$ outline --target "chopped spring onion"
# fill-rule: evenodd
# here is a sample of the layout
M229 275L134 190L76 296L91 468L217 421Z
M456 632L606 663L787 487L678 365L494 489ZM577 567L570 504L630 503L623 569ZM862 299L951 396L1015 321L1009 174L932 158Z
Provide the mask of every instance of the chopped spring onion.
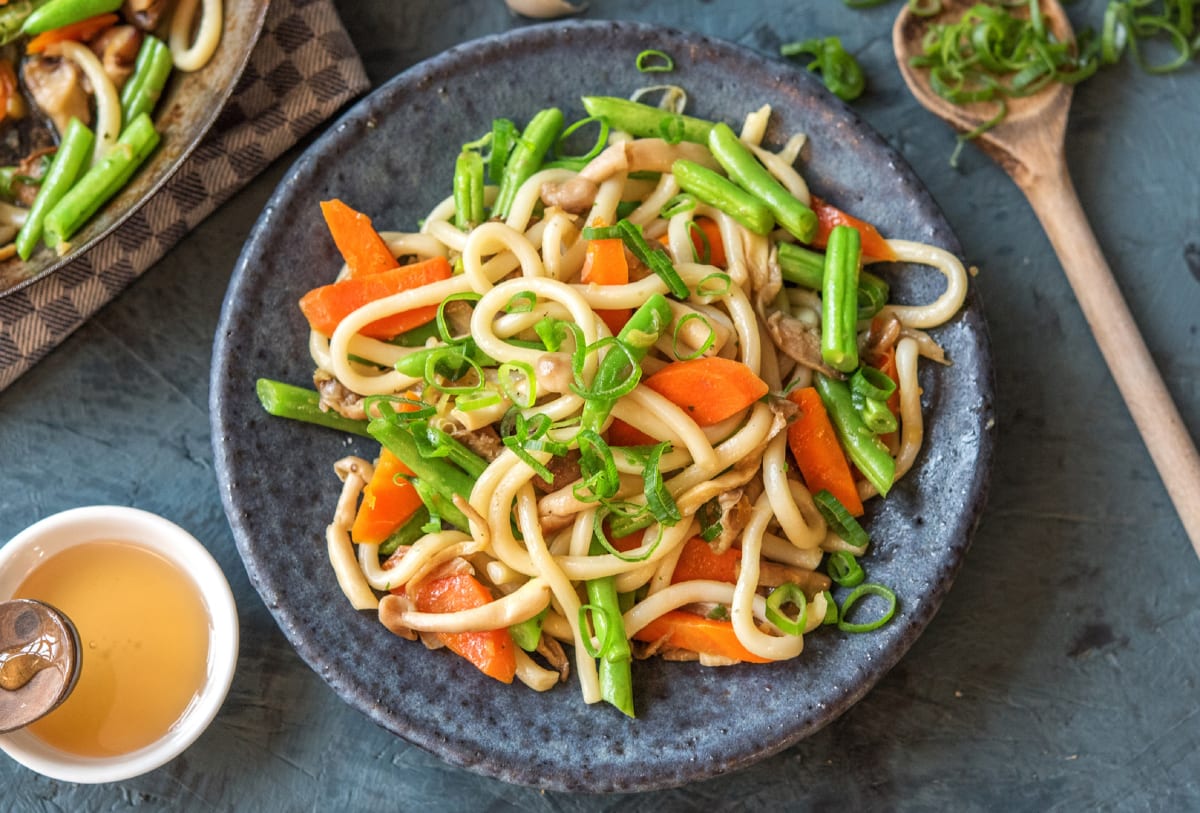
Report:
M814 58L808 65L809 70L820 74L825 87L844 101L851 101L861 96L865 88L865 75L857 60L844 48L838 37L827 37L787 43L780 46L780 54L785 57L810 55Z
M674 70L675 64L673 58L665 52L655 49L645 49L636 56L636 66L638 71L643 73L658 72L670 72Z
M826 569L828 575L835 583L842 587L854 587L863 582L865 578L865 572L859 563L856 557L847 551L839 550L829 554Z
M802 636L806 625L807 615L807 601L803 590L796 584L792 582L785 582L773 590L766 599L766 619L787 635ZM799 609L795 619L790 618L784 613L782 608L790 603Z
M863 583L854 588L841 605L838 627L842 632L857 633L867 632L880 628L892 618L895 612L897 604L897 598L894 592L888 588L874 583ZM887 603L884 612L876 618L868 622L856 623L848 620L852 609L859 600L868 595L873 595L884 599Z
M857 549L864 549L869 542L869 538L866 532L840 501L827 490L822 490L813 495L816 506L832 530L848 544Z

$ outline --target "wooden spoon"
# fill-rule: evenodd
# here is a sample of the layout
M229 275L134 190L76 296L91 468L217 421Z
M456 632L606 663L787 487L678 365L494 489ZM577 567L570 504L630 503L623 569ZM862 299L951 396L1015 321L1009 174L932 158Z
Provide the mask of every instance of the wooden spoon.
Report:
M1009 100L1009 113L1001 124L979 136L974 142L999 163L1024 193L1047 234L1097 342L1195 550L1200 555L1200 456L1163 382L1089 226L1069 176L1063 148L1072 87L1056 83L1029 97ZM943 0L942 13L932 18L911 14L906 4L893 27L893 44L901 74L919 103L964 133L993 117L996 107L987 104L955 105L937 95L930 87L927 70L910 67L910 58L921 53L922 36L931 24L959 19L978 0ZM1057 0L1040 0L1051 30L1063 41L1074 37L1069 21Z

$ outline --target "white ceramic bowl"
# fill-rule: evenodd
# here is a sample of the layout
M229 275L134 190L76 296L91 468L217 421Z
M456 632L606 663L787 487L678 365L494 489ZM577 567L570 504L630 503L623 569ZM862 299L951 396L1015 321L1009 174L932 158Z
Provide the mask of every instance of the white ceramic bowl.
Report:
M0 600L9 600L22 581L41 561L67 548L87 542L117 539L141 546L168 559L192 577L201 592L210 620L210 632L207 677L198 697L168 733L154 743L127 754L108 757L84 757L59 750L24 730L0 736L0 748L17 762L48 777L76 783L100 783L129 779L164 765L192 744L212 721L226 697L235 670L239 641L238 615L231 590L219 566L199 541L174 523L144 510L120 506L91 506L64 511L37 522L0 547Z

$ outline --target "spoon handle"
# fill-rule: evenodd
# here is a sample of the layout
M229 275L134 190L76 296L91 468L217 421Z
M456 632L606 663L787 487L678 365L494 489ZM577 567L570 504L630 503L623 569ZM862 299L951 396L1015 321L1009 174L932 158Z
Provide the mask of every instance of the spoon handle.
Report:
M1063 161L1058 160L1054 171L1037 175L1020 184L1048 236L1096 340L1196 552L1200 555L1200 455L1159 373L1089 225Z

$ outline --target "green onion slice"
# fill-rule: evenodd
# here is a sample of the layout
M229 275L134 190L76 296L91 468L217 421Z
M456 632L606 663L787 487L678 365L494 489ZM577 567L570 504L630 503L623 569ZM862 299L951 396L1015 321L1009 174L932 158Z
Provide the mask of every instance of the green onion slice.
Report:
M803 590L796 584L792 582L786 582L772 590L766 599L766 619L787 635L799 636L803 634L807 619L807 601ZM798 608L797 616L793 619L787 616L782 609L786 604L792 604Z
M655 49L645 49L636 56L636 67L638 71L643 73L662 72L670 72L674 70L675 64L673 58L665 52Z
M822 490L813 495L816 506L828 524L847 544L857 549L865 549L869 541L869 537L863 528L838 499L827 490Z
M840 550L829 553L826 569L829 576L835 583L842 587L854 587L861 583L865 580L865 573L855 556L847 551Z
M880 628L892 618L897 606L897 598L894 592L885 586L873 583L863 583L854 588L841 605L838 627L842 632L857 633L867 632ZM868 595L873 595L884 599L886 603L885 611L876 618L868 622L856 623L848 620L852 609L859 600Z

